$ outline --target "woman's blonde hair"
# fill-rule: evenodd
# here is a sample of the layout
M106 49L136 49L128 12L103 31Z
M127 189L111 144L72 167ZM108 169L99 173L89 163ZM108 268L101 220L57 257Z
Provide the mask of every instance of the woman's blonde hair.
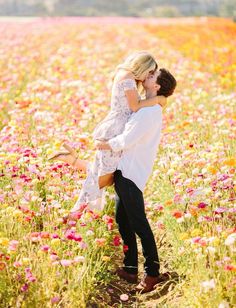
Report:
M143 51L138 51L134 52L127 57L124 61L124 62L118 65L112 77L112 81L114 81L115 76L118 70L121 69L127 70L133 74L135 79L137 82L138 88L140 92L143 92L141 78L143 78L145 74L147 76L150 71L154 71L159 68L158 67L158 66L153 55L146 51L142 50Z
M124 69L128 71L132 72L136 80L140 80L140 78L142 78L144 74L147 74L151 71L155 71L158 67L154 57L148 52L146 51L136 51L131 54L125 59L123 63L119 64L116 68L115 73L120 69Z

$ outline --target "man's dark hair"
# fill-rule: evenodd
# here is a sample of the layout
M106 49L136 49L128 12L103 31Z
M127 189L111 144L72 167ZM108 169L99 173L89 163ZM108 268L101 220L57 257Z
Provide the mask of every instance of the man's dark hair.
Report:
M166 97L167 97L173 94L177 84L176 80L174 77L167 69L162 68L158 70L160 71L160 73L157 78L156 83L160 85L161 86L159 90L157 91L157 95L162 95Z

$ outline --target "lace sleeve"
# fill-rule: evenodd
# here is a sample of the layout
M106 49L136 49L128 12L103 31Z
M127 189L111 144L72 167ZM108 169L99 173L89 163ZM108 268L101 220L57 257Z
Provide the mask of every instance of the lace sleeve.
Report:
M122 86L124 90L128 90L137 89L136 83L134 79L125 79L120 82L120 83Z

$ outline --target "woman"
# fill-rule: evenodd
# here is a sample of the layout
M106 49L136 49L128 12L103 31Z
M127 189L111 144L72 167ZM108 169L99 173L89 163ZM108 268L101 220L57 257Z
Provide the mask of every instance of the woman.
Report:
M153 98L141 100L138 90L142 83L149 76L156 72L158 66L153 56L149 53L145 51L138 51L127 57L124 62L117 67L113 81L111 100L111 110L105 118L95 129L93 134L93 138L98 141L106 141L120 134L123 130L131 114L144 107L153 106L157 104L164 105L167 99L163 96L157 96ZM100 204L96 202L102 198L102 187L113 184L113 173L116 169L117 165L122 153L121 152L105 151L100 150L96 152L95 158L92 164L77 157L73 160L72 165L85 172L87 176L82 188L78 199L71 212L75 211L84 203L89 204L91 208L100 208ZM65 161L65 154L70 161L72 157L76 152L64 143L64 147L69 150L69 153L57 153L48 159L59 159L60 155L63 161Z

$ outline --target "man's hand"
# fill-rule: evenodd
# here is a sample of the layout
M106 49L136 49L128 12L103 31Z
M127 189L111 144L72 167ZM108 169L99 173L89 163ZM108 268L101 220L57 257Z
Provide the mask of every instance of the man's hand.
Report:
M109 144L105 142L99 141L95 141L95 148L99 150L112 150Z

